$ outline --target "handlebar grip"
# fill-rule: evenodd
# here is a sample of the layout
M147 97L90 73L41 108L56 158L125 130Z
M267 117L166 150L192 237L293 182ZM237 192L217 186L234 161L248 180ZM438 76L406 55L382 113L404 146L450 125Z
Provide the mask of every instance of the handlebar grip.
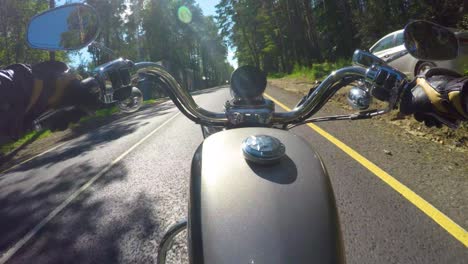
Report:
M91 93L95 93L99 92L99 90L100 86L98 81L94 78L92 77L88 77L80 82L80 86L86 91L88 91Z
M84 104L85 105L91 107L98 107L100 104L100 83L96 79L92 77L88 77L80 82L80 98L76 98L76 100L78 100Z
M417 85L415 81L413 86L408 85L403 93L401 97L400 108L400 113L405 115L409 115L413 114L417 112L431 112L432 106L430 101L428 97L421 86Z

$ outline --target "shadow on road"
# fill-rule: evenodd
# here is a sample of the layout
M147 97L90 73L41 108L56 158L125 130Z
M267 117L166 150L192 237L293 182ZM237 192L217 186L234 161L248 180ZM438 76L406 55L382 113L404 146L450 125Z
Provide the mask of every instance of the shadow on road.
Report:
M78 263L117 263L128 257L125 252L131 251L133 259L137 253L139 261L146 263L153 262L156 251L156 241L150 240L159 228L158 219L153 209L154 203L143 194L135 195L133 199L128 199L124 201L117 201L110 198L98 198L96 190L103 190L109 185L125 182L127 175L127 169L121 164L117 164L94 183L90 189L84 191L67 207L41 230L11 259L11 263ZM81 164L66 169L52 180L46 181L31 187L27 190L7 193L3 189L0 193L0 239L0 252L6 250L27 233L72 193L78 189L103 168L94 168L85 164ZM113 214L119 217L108 217Z
M47 224L11 259L10 263L110 263L123 262L154 263L161 231L161 221L154 204L161 200L156 196L147 197L148 193L133 193L130 186L113 188L117 185L126 185L128 173L124 165L120 163L114 166L90 187L79 195L74 201ZM49 175L42 170L35 171L31 169L40 168L46 169L55 164L86 153L92 150L126 135L149 123L151 118L171 113L174 106L168 102L157 106L151 105L144 106L139 112L126 115L120 115L98 126L91 131L77 127L69 137L63 138L63 142L73 139L67 146L37 158L11 171L16 177L0 177L0 253L4 252L30 231L73 193L78 190L105 168L92 166L85 162L62 169L59 173L54 172ZM125 190L129 195L115 195L115 190ZM207 89L203 93L213 92L218 89ZM114 197L126 197L121 200Z
M104 144L108 144L115 140L132 133L138 129L148 124L150 119L156 116L162 116L168 114L173 105L169 103L166 103L156 107L146 106L139 111L131 114L118 115L114 117L95 123L74 128L69 135L61 139L61 142L66 142L79 137L83 137L69 144L65 147L42 156L38 157L23 165L10 170L9 173L18 172L23 172L37 168L47 168L55 164L84 154ZM5 177L3 174L0 178Z
M34 142L43 135L47 131L41 131L41 132L34 134L34 136L29 139L14 150L4 156L0 156L0 164L4 163L5 162L14 158L17 153L25 148Z
M100 130L109 131L108 128L119 129L122 127L129 126L138 125L140 121L148 120L152 118L157 116L161 116L167 114L169 109L171 109L175 106L171 103L167 102L156 106L152 105L144 105L138 112L126 114L124 113L113 116L100 119L94 120L94 122L87 122L79 126L74 127L69 135L61 140L63 142L77 137L86 133L92 133L96 131L89 131L92 130Z
M71 156L79 154L89 149L90 145L102 143L101 141L112 140L133 132L139 127L146 125L149 122L141 123L154 117L167 114L169 110L176 106L166 97L167 101L163 103L144 105L138 112L127 114L120 114L109 117L97 119L90 122L82 123L70 129L69 133L54 144L59 144L62 142L66 142L89 133L89 142L85 142L84 146L80 146L78 150L67 152L59 159L55 159L39 160L33 164L29 164L29 166L18 169L11 170L12 172L28 170L32 168L37 168L42 164L46 165L50 162L55 162L65 160ZM4 170L32 157L48 148L38 147L39 152L36 151L23 153L17 156L18 153L33 143L37 138L33 138L11 153L6 156L0 156L0 170ZM206 89L192 92L193 96L211 93L218 91L220 87ZM106 134L106 131L116 130L107 138L103 137L104 140L95 140L101 135ZM227 88L223 86L222 88Z

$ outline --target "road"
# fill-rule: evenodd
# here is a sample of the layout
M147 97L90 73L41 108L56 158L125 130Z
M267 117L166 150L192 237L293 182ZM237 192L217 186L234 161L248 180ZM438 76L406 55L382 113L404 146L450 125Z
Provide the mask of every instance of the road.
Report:
M191 157L202 140L201 129L177 111L170 102L145 110L74 139L56 149L0 175L0 262L15 263L150 263L155 261L158 243L168 226L186 217ZM468 253L465 246L427 215L360 164L307 126L294 128L294 133L307 139L321 155L328 169L337 200L344 238L347 263L467 263ZM378 135L368 123L361 123L360 130L354 130L349 122L322 125L325 129L335 135L390 173L462 226L467 223L466 192L457 193L466 183L466 176L457 171L451 179L438 180L437 168L430 167L430 183L425 183L418 173L425 166L423 161L416 163L415 159L402 159L399 152L413 146L407 145L396 148L399 143L389 136ZM220 110L229 93L227 89L208 90L195 97L198 103L207 109ZM169 263L187 263L187 251L182 236L175 245ZM291 107L297 98L272 87L267 92ZM384 153L381 148L392 148L392 157Z

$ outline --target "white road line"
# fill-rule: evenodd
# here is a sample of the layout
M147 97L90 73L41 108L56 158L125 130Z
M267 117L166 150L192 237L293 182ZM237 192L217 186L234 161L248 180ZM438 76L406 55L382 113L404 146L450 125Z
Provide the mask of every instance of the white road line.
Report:
M0 264L4 264L20 249L32 238L48 223L64 209L75 199L83 192L88 188L97 180L116 164L136 148L153 135L159 130L166 125L180 114L180 112L170 118L143 138L130 148L118 157L101 171L93 177L79 189L76 191L56 208L45 218L40 222L30 231L14 245L0 257Z
M32 160L48 153L55 150L69 142L64 142L51 148L43 152L32 157L17 164L16 164L9 168L5 170L0 172L0 175L5 173L15 168Z

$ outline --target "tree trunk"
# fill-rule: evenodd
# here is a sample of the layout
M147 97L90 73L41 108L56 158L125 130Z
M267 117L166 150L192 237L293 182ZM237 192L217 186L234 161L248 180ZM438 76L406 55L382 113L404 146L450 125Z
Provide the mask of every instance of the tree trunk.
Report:
M311 2L307 0L303 0L304 9L307 28L307 33L308 37L313 49L313 54L317 61L321 62L323 59L321 54L317 31L316 28L314 18L312 12L312 8L309 3Z

